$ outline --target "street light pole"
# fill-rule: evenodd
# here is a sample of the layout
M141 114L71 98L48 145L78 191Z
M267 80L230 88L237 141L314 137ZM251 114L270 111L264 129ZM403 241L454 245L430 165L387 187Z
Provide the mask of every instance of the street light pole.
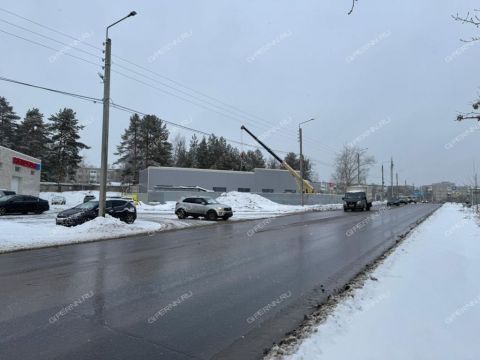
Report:
M360 156L361 152L365 151L369 148L365 148L363 149L359 149L359 151L357 153L357 185L360 185Z
M311 121L316 120L313 118L306 121L299 123L299 133L300 153L300 168L301 184L300 189L301 187L301 205L304 206L304 185L303 180L304 182L304 169L303 148L303 143L302 130L301 125Z
M103 217L105 216L106 198L106 193L108 169L108 147L109 125L110 90L111 53L111 40L108 36L108 29L129 17L137 15L135 11L131 11L128 15L112 24L106 28L105 55L104 78L103 76L104 86L103 109L102 136L101 153L101 172L99 199L99 211L98 215Z

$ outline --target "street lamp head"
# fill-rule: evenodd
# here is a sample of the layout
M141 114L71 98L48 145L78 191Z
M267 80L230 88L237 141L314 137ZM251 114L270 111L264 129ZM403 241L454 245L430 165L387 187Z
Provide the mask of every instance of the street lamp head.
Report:
M136 11L131 11L129 15L128 14L129 17L134 16L137 14Z

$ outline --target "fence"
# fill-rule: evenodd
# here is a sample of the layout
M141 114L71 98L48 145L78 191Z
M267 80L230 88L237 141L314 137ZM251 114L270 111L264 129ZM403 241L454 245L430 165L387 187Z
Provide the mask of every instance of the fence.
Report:
M139 193L138 197L140 201L147 203L155 202L160 203L164 203L168 201L176 201L182 197L200 195L216 198L220 196L223 192L206 192L184 191L151 191L147 193ZM289 205L301 205L301 194L293 193L254 193L280 204ZM304 194L304 200L306 205L333 204L342 203L342 195L334 194Z

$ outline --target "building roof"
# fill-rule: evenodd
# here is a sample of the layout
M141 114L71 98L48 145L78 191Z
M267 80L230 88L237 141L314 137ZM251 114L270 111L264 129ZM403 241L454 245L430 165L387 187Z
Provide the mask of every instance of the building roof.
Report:
M26 157L32 160L33 161L38 161L36 162L41 163L41 159L36 158L32 156L22 153L17 151L0 145L0 149L15 153L16 154L21 156Z

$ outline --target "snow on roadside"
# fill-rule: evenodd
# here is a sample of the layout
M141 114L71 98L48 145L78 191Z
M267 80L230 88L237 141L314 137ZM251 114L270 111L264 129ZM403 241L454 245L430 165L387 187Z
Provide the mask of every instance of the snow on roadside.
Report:
M67 227L55 225L55 220L46 218L25 217L19 220L18 218L11 219L9 218L0 220L0 231L1 235L0 244L0 253L22 249L28 249L44 247L48 246L116 238L139 234L146 234L157 231L188 226L188 224L165 222L161 223L139 220L132 224L126 224L118 219L108 216L105 218L100 217L75 227Z
M234 191L221 194L216 200L223 204L231 206L234 212L234 218L238 217L243 218L249 218L253 215L269 216L296 212L317 210L318 211L341 210L343 205L341 204L313 205L308 205L304 207L297 205L285 205L279 204L257 194L247 193ZM170 214L174 214L175 205L175 201L169 201L164 204L151 205L140 203L137 208L138 213L148 213L152 212Z
M437 359L477 359L480 352L478 333L480 321L480 285L478 277L480 273L480 230L477 219L472 211L453 204L446 204L416 229L371 275L362 288L353 291L353 296L341 301L319 326L299 346L294 344L292 356L292 345L273 349L267 359L284 358L292 360L329 359L339 360L348 359Z

